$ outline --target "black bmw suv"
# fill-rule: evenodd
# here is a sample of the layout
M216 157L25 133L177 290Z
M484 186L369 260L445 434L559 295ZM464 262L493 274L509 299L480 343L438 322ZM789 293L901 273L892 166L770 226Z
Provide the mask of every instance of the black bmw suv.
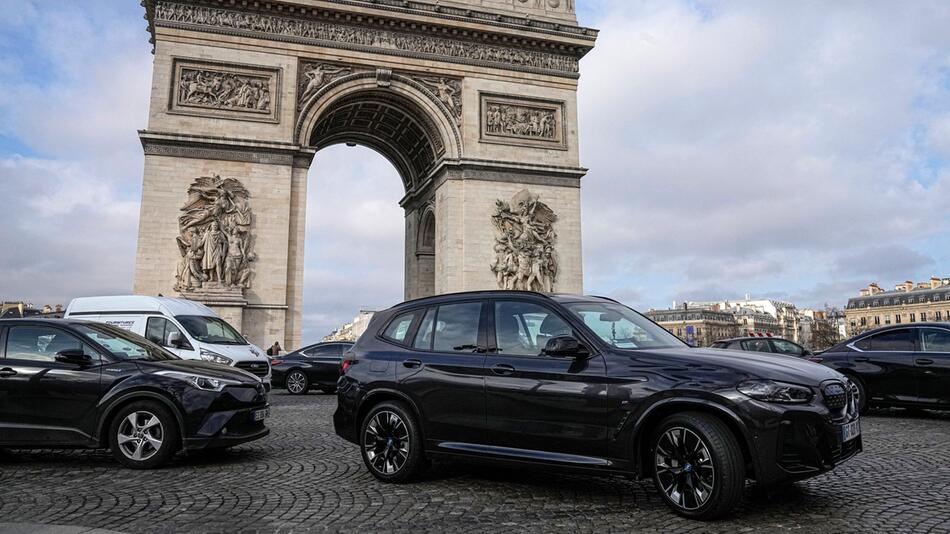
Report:
M832 369L795 357L691 348L638 313L608 298L498 291L437 296L403 303L376 315L365 334L343 358L334 423L337 434L359 445L365 465L377 479L400 483L417 475L431 457L464 457L652 478L668 504L680 515L711 519L729 512L740 500L747 478L766 486L808 478L829 470L862 450L856 395L848 379Z
M230 367L197 360L184 360L136 334L101 323L70 320L0 320L0 448L110 448L117 461L131 468L154 468L166 462L180 449L190 450L231 446L264 437L270 432L263 423L269 412L265 388L258 376Z

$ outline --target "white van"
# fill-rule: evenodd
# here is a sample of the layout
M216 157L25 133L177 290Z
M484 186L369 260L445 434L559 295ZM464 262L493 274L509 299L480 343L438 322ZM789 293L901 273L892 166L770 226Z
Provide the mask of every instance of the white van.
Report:
M269 359L261 349L250 343L230 325L205 305L189 300L176 298L143 296L105 296L77 298L71 301L64 314L65 318L90 320L120 327L140 335L162 346L184 359L199 359L233 366L251 373L261 378L269 391L271 375Z

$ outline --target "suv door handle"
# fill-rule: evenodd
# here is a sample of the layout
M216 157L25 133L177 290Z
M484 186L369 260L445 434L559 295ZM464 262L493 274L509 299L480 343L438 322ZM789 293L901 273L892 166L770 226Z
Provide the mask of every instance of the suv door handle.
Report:
M16 375L17 373L16 371L11 368L7 367L7 368L0 369L0 378L4 378Z
M415 359L408 359L403 362L402 365L407 368L419 368L423 365L421 360Z
M921 358L915 360L916 364L921 365L930 365L934 363L935 362L931 359Z
M515 368L513 366L506 364L496 364L490 369L494 374L499 375L505 376L513 374L515 372Z

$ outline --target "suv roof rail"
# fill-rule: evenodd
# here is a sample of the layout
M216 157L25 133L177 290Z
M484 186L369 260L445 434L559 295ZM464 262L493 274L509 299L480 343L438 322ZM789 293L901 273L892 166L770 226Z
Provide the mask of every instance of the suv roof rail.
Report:
M412 299L401 302L390 307L391 308L430 299L443 297L460 296L482 294L517 294L538 296L551 299L551 293L544 293L535 291L521 290L515 290L487 289L485 290L474 290L446 293Z

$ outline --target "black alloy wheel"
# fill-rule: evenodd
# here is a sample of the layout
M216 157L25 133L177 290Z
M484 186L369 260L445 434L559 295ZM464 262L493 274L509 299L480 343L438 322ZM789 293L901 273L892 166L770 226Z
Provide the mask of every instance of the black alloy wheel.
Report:
M700 519L713 519L731 511L740 501L745 483L745 466L739 443L728 427L715 417L697 412L689 412L670 416L662 421L654 434L652 452L655 485L667 503L675 512L686 517Z
M847 378L854 384L855 388L852 390L858 397L858 412L862 415L866 413L869 405L867 389L862 380L850 374ZM854 392L854 389L858 390Z
M125 466L136 469L149 469L157 467L167 462L179 448L180 442L178 424L176 419L163 404L153 401L137 401L122 407L115 415L110 426L110 446L114 457Z
M412 413L403 403L395 401L386 401L372 408L367 414L361 426L361 452L365 465L377 479L387 482L406 482L418 474L421 470L424 460L421 436Z
M288 374L285 381L285 387L290 394L297 395L302 395L307 393L309 389L309 380L306 374L299 369L295 369Z

